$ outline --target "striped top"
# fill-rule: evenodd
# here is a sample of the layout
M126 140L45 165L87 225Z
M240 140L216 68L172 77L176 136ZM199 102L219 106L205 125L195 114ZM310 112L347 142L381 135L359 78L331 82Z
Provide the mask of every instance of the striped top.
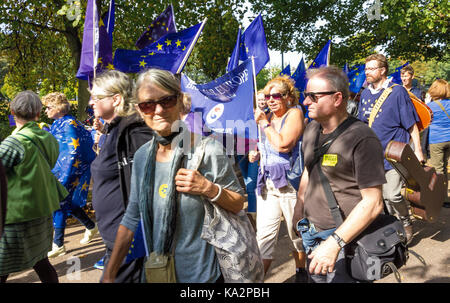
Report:
M2 161L2 163L5 167L10 168L17 165L23 161L25 150L23 146L19 140L12 136L8 136L0 145L0 158Z

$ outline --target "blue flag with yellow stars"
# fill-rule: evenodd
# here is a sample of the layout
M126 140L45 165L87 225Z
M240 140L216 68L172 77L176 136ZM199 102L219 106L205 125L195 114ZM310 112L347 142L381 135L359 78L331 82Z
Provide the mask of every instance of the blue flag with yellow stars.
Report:
M147 29L138 39L135 44L138 49L142 49L158 40L158 39L167 34L176 32L176 25L174 17L173 7L171 3L165 11L160 14L151 24Z
M75 206L83 207L86 203L87 196L89 188L91 174L90 171L90 166L96 155L92 149L93 141L89 131L85 129L83 124L70 115L67 115L53 122L50 129L51 134L56 138L59 144L59 155L56 163L52 171L56 177L66 188L70 193L61 203L67 202Z
M390 81L396 84L403 85L401 78L401 69L406 66L409 65L409 62L406 62L406 63L396 68L394 73L391 74L387 77L392 80Z
M282 76L284 75L291 76L291 71L290 64L288 64L280 73L279 75Z
M331 47L331 40L328 40L328 41L326 44L319 53L311 64L310 63L309 69L314 68L318 68L325 65L326 66L330 65L329 64L329 60Z
M262 18L259 14L247 28L241 36L238 32L238 38L227 67L227 72L228 72L234 69L242 62L254 56L255 73L255 77L260 71L270 60Z
M355 93L358 93L362 87L366 79L365 70L365 64L362 64L351 70L347 75L348 75L349 83L349 90Z
M125 263L129 263L135 259L148 255L147 250L145 238L143 233L142 224L143 224L141 220L134 234L134 238L133 239L130 247L126 256Z
M126 73L136 73L146 68L154 67L170 71L173 73L181 72L186 62L184 59L189 55L192 47L194 46L203 27L204 23L203 22L179 32L168 34L162 37L154 43L141 50L136 50L116 49L114 57L114 68Z

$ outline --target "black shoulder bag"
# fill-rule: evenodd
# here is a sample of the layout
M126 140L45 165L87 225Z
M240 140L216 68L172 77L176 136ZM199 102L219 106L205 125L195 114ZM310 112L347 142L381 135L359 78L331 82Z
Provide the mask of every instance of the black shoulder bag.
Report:
M364 231L345 247L345 252L349 273L354 279L362 281L372 281L381 279L394 272L398 282L402 281L400 275L397 269L406 264L408 257L408 249L406 243L406 235L402 223L392 215L380 214ZM318 147L318 141L320 130L316 137L313 162L308 167L309 173L314 165L318 163L336 138L346 129L358 119L350 116L347 120L342 123L331 135L330 139L325 142L321 147ZM328 201L331 214L338 228L343 222L343 218L333 192L329 181L323 172L319 163L318 170L323 188Z

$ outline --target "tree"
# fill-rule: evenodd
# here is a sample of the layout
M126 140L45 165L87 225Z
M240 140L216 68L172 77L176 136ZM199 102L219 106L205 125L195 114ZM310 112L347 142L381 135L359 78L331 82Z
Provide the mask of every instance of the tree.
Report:
M410 1L402 0L370 1L326 0L298 1L286 0L268 1L248 0L253 6L254 14L261 13L264 18L267 38L271 49L282 51L299 51L304 53L311 59L331 37L333 42L330 62L342 66L346 61L362 59L379 48L390 57L397 57L407 61L435 59L441 60L449 50L449 40L448 29L450 10L447 0L414 0ZM381 3L378 14L368 16L368 12L372 12L376 8L375 3Z
M88 101L87 81L79 80L74 77L79 67L85 10L87 1L61 0L50 1L46 0L5 0L0 3L0 54L8 59L8 82L15 85L16 89L7 89L11 92L24 89L62 90L68 86L77 88L78 102L78 117L82 119L85 115L84 109ZM231 54L238 26L238 20L242 20L245 10L243 6L244 0L193 0L173 2L178 31L196 24L208 16L208 21L194 54L196 61L189 60L186 70L195 70L211 80L224 71L227 57ZM166 1L136 1L116 0L116 24L114 34L113 49L120 48L133 49L135 41L157 15L161 13L170 2ZM67 12L67 4L79 5L81 16L78 21L69 19L61 13ZM99 11L104 14L108 11L109 0L96 0Z

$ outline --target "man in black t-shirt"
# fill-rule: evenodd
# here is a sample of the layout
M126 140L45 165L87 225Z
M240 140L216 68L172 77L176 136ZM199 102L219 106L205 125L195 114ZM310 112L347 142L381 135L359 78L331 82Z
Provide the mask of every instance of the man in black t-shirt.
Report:
M314 151L317 135L320 146L333 137L333 132L343 123L355 118L349 116L346 110L349 93L347 76L339 69L334 67L324 67L307 72L308 82L305 94L305 104L309 109L310 117L314 120L306 128L303 138L303 150L305 158L305 169L301 180L293 222L298 222L297 227L301 233L305 250L308 255L308 266L311 280L315 282L356 282L349 274L345 265L345 257L343 247L361 233L378 215L383 209L382 184L386 182L384 174L382 146L375 133L366 125L360 121L354 122L335 139L327 151L315 165L310 167L314 157ZM340 210L343 221L338 227L330 212L327 199L322 186L318 169L319 165L329 181Z

